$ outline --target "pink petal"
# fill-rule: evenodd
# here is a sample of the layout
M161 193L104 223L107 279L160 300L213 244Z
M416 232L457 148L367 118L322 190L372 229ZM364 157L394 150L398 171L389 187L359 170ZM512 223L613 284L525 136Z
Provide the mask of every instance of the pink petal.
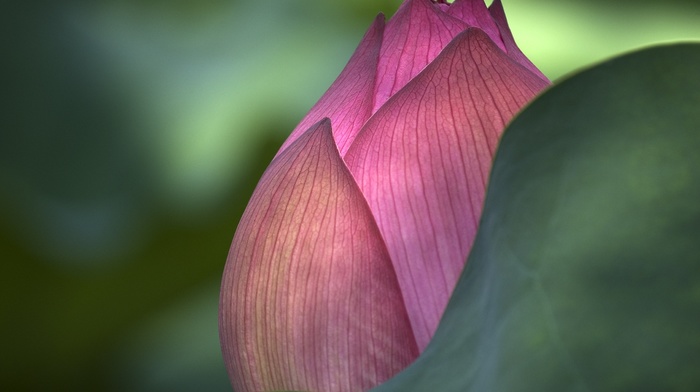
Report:
M497 25L506 48L506 53L513 59L531 71L541 79L549 83L549 79L522 53L516 44L513 36L509 28L504 10L500 0L494 0L489 9L490 12Z
M420 350L425 348L433 334L464 264L474 238L480 216L493 155L503 128L513 115L547 84L504 54L481 29L469 29L456 37L430 65L374 115L360 133L344 158L370 205L389 250Z
M241 220L233 241L224 273L220 306L220 331L225 361L236 391L288 390L349 391L368 389L384 381L405 367L417 357L417 349L393 268L373 217L359 189L337 151L328 119L324 119L301 136L273 161L261 180Z
M459 33L468 27L461 21L448 15L433 5L430 0L407 0L389 21L386 28L379 61L373 111L376 112L387 100L391 96L403 87L437 56L444 47Z
M334 136L340 151L344 153L351 142L372 113L373 95L378 60L384 29L384 16L379 14L363 38L358 47L339 76L301 122L296 127L280 149L278 155L287 148L311 126L326 117L330 118L333 124Z
M477 27L483 30L494 42L500 48L505 51L506 49L500 33L499 29L484 2L484 0L455 0L453 4L449 7L447 13L461 20L471 27Z

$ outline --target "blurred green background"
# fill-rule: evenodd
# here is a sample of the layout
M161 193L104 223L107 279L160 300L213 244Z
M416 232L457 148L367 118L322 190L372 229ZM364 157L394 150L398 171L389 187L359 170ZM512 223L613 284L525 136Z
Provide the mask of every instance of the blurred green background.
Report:
M284 138L337 75L375 15L381 11L391 16L400 0L355 0L349 1L291 0L230 1L218 0L109 0L100 2L52 2L5 5L0 18L3 33L2 112L0 130L0 388L5 391L230 391L218 346L217 325L218 284L229 245L238 220L257 181ZM695 0L617 0L503 0L511 27L522 50L552 79L612 55L653 43L700 38L700 3Z

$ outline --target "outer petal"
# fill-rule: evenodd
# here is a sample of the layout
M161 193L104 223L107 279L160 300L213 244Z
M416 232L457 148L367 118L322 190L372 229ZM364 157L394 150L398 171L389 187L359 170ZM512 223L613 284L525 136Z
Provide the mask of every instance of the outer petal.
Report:
M351 142L372 113L373 96L377 67L384 29L384 16L380 14L366 33L358 47L339 76L305 117L297 126L280 149L278 155L287 148L310 127L324 118L330 118L333 124L334 136L340 151L344 153Z
M500 33L506 48L506 53L513 59L528 69L543 80L549 82L548 78L522 53L516 44L513 36L508 26L506 16L502 4L500 0L494 0L489 9L489 11L493 17L500 31Z
M417 357L417 350L397 281L385 247L367 204L335 148L329 120L325 119L310 129L276 158L261 180L240 223L233 241L223 278L220 307L220 332L225 361L236 391L290 390L346 391L365 390L387 379L405 367Z
M424 349L435 330L456 281L463 267L476 232L493 154L504 126L516 112L547 84L503 53L481 29L470 29L460 35L419 75L375 114L358 136L344 158L368 201L386 242L399 280L413 328L420 349Z
M407 0L399 9L387 24L379 61L373 113L377 111L390 97L404 86L430 63L451 40L459 33L468 27L465 23L448 15L429 0Z

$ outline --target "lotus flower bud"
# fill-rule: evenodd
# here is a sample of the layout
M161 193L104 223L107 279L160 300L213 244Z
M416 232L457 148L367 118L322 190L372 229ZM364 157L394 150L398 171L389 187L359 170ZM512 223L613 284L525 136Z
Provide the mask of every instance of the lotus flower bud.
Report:
M487 8L482 0L457 0L450 4L428 0L407 0L386 24L382 15L377 17L339 77L289 136L261 179L237 228L223 275L220 308L220 335L226 365L235 391L292 390L342 391L366 390L385 381L410 364L429 343L464 265L476 233L492 159L505 124L549 82L516 47L499 0Z

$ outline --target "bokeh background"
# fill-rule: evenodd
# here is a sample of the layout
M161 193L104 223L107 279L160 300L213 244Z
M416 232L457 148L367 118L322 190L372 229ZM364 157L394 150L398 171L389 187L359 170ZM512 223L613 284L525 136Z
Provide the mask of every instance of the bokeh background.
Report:
M2 113L0 125L0 391L231 391L218 347L217 307L220 276L236 224L258 179L289 131L334 79L378 11L392 15L400 0L321 1L317 0L106 0L99 2L18 2L4 6L0 16L2 31ZM503 0L513 33L524 52L553 80L620 52L660 42L700 39L700 3L695 0Z

